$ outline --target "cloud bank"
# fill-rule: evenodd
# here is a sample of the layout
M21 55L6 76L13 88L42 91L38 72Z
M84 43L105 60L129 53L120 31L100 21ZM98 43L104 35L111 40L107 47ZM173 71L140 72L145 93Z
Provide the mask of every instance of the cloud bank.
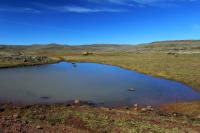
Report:
M58 0L54 3L49 1L50 0L30 0L28 1L22 0L24 4L22 7L17 4L15 5L11 4L14 3L14 0L9 0L12 2L4 2L5 7L1 5L1 1L0 4L0 11L7 12L18 12L35 13L46 12L50 11L59 12L82 13L89 13L108 12L115 13L131 11L133 7L134 8L139 8L147 6L168 6L183 3L181 2L186 2L190 3L200 1L198 0L68 0L64 1L62 0Z

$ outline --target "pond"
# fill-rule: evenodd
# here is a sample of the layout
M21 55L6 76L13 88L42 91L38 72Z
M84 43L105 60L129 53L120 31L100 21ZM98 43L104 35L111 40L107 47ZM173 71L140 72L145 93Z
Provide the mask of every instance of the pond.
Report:
M57 64L42 65L38 66L23 67L4 69L0 69L0 102L11 102L17 104L30 104L53 103L63 103L67 102L71 100L78 99L85 101L90 101L95 103L100 106L110 106L114 107L121 106L127 106L132 105L136 103L140 105L150 105L157 106L162 104L174 102L179 101L185 101L200 100L200 94L189 87L177 82L159 78L157 78L113 66L91 63L72 63L62 62Z

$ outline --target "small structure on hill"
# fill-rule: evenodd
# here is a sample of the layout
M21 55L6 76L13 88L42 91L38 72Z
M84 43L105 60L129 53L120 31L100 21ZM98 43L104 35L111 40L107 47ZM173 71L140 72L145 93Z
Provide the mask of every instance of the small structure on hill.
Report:
M91 55L95 54L93 53L95 52L83 52L82 55L86 56Z

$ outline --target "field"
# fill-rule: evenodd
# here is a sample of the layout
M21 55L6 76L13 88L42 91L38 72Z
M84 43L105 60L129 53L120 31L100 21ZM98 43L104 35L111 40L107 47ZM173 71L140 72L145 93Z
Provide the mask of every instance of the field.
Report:
M199 58L200 60L200 54L182 54L174 56L175 55L171 55L159 53L146 53L142 54L128 53L113 53L109 54L103 54L91 56L68 56L64 57L65 60L75 62L94 62L113 65L122 67L128 69L133 70L150 75L161 77L174 80L179 81L188 85L192 87L198 91L200 91L200 63Z
M193 118L189 116L175 113L166 113L159 111L148 111L144 112L139 109L127 108L116 109L108 108L96 108L87 106L63 105L37 105L25 107L14 107L9 105L5 105L1 107L0 120L0 131L5 132L12 132L19 133L28 131L31 132L61 132L86 133L136 133L140 132L165 133L197 133L200 129L200 119ZM4 107L6 109L3 111L2 111Z
M93 62L113 65L122 67L128 69L151 75L165 78L173 80L179 81L190 86L199 92L200 90L200 41L167 41L163 42L156 42L148 44L135 45L105 45L101 44L97 45L93 45L73 46L53 44L45 45L19 46L10 46L0 45L0 55L9 56L19 56L19 52L23 55L34 56L47 56L54 59L54 61L65 60L65 61L86 62ZM0 61L0 67L7 66L28 65L27 63L10 60L12 61ZM83 52L90 52L94 54L84 56Z
M136 45L95 45L73 46L53 44L45 45L19 46L10 46L0 45L0 67L14 67L19 66L52 63L59 61L82 62L91 62L114 65L127 69L132 70L154 76L168 79L178 81L192 87L196 91L200 92L200 41L194 41L189 40L185 41L174 41L156 42L148 44ZM198 132L200 125L200 104L199 100L194 102L186 103L175 103L168 105L163 105L160 109L156 109L153 111L141 112L141 110L127 109L118 109L96 108L85 106L69 106L61 105L41 106L37 105L23 108L18 108L10 106L6 106L0 114L0 129L9 129L3 127L3 123L7 123L10 130L17 130L16 126L20 127L21 131L28 129L36 131L50 130L53 131L63 129L64 131L83 132L165 132ZM40 61L40 62L29 60L25 63L23 59L28 57L44 57L49 61ZM8 125L14 121L20 122L13 125ZM16 61L14 57L19 57L20 61ZM11 60L5 60L7 56ZM13 117L17 113L17 118Z

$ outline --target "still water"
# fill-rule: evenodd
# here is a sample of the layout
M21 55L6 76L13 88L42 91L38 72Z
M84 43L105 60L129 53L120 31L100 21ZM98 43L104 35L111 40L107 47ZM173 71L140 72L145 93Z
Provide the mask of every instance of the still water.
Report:
M185 101L200 100L200 93L196 92L189 87L177 82L153 77L120 68L114 66L91 63L78 63L74 64L70 63L63 62L55 64L36 66L4 69L0 69L0 102L8 102L26 104L49 103L64 103L71 100L78 99L85 101L90 101L95 103L101 106L126 106L131 105L136 103L142 105L152 105L157 106L164 103L169 103L179 101ZM134 91L130 91L127 89L134 89Z

